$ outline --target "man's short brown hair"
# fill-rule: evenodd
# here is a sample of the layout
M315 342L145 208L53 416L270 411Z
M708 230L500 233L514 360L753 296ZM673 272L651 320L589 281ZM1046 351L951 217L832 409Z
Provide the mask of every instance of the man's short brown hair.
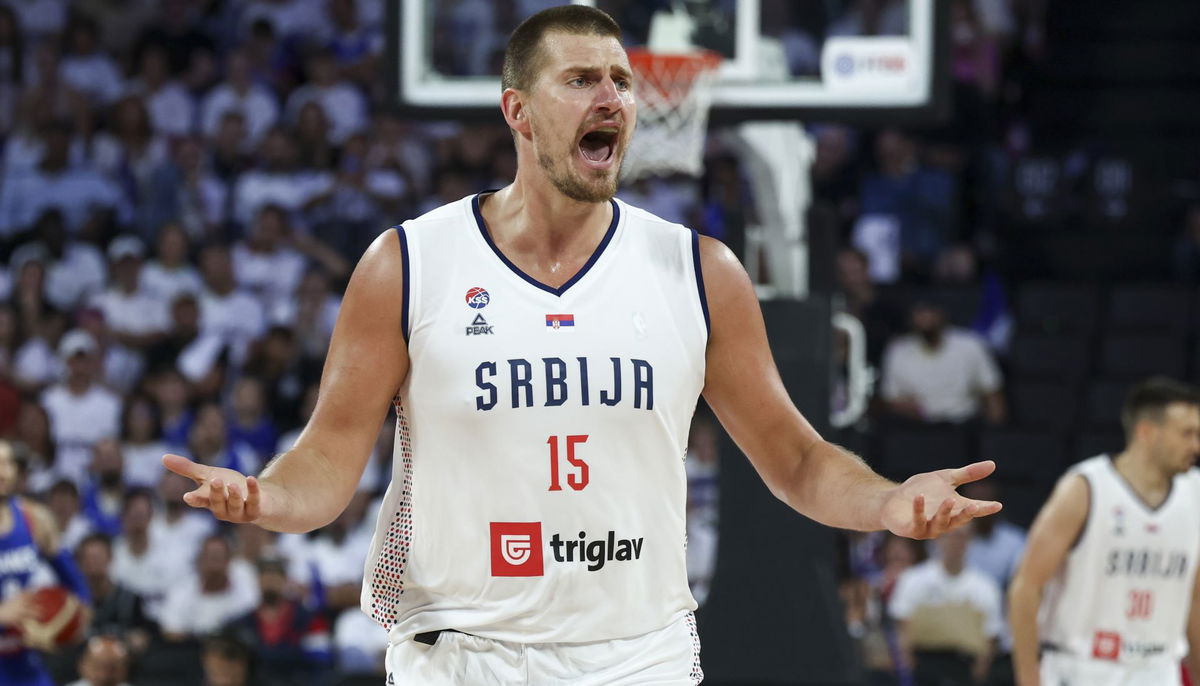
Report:
M1138 384L1130 390L1125 400L1121 415L1121 420L1128 439L1132 439L1137 423L1145 419L1161 423L1168 406L1178 403L1200 407L1200 392L1193 386L1165 377L1153 377Z
M513 88L524 91L531 87L542 67L544 59L541 48L543 38L548 32L557 31L574 35L586 35L609 36L621 40L620 26L604 11L591 7L579 5L565 5L547 9L530 16L515 29L508 42L504 57L501 79L502 89Z

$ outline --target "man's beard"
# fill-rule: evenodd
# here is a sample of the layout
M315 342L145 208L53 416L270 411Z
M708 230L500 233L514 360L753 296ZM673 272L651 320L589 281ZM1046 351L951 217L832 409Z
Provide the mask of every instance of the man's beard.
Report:
M563 163L564 169L557 169L555 159L548 153L540 151L537 155L538 163L557 190L567 197L578 202L595 203L607 202L615 195L623 157L614 168L603 171L607 178L601 176L602 182L598 184L591 184L573 174L570 166L570 159L576 152L572 148L566 157L557 161ZM615 148L612 153L614 157L624 152Z

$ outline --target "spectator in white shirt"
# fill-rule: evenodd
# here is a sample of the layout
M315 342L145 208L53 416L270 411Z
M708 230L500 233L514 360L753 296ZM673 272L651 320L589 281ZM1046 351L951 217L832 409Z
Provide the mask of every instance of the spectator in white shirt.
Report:
M294 333L302 356L313 359L324 359L341 304L341 297L332 291L329 274L318 266L306 271L294 298L279 304L272 312L272 322L288 326Z
M181 496L192 488L191 481L168 471L164 473L159 483L158 492L161 509L155 513L150 523L150 535L156 547L165 553L174 578L181 578L189 574L203 540L215 532L217 523L210 513L197 511L187 507Z
M330 21L327 45L334 55L343 74L366 91L376 85L378 62L386 44L385 38L381 30L362 21L357 0L327 0L326 9Z
M62 213L55 209L49 209L44 212L36 224L36 234L46 247L50 261L46 269L45 297L54 306L64 311L71 311L93 294L101 292L107 281L107 265L104 254L94 245L84 241L68 239Z
M121 535L114 540L111 575L114 582L129 589L142 598L147 615L157 620L168 588L179 579L179 575L186 565L177 563L172 557L183 553L188 561L194 558L196 547L181 549L179 545L183 541L167 539L154 535L151 528L155 499L152 492L143 488L133 488L128 491L124 499L121 517Z
M73 234L78 233L97 207L116 212L119 221L128 222L131 218L131 210L119 187L109 179L89 168L72 166L69 160L71 130L64 124L54 124L49 126L44 138L45 146L41 161L34 169L6 173L0 195L0 236L7 236L29 229L46 210L56 208L62 212L68 231Z
M87 95L94 105L108 105L119 97L123 89L121 74L112 58L100 50L98 28L95 22L89 17L76 14L66 31L66 42L69 52L63 57L60 67L62 78L75 89Z
M263 306L254 295L236 286L229 248L215 244L205 247L200 256L202 277L205 283L205 289L200 299L200 325L202 333L218 336L224 344L231 345L238 351L238 359L242 358L250 342L262 335L266 325Z
M142 377L145 365L144 356L140 350L127 346L116 340L105 320L103 312L94 307L80 309L76 317L79 328L91 334L100 347L101 373L99 377L106 386L120 394L128 393Z
M27 393L37 394L46 387L61 380L64 375L64 366L56 351L57 345L68 326L67 318L63 312L51 308L45 311L43 315L32 320L32 327L23 327L27 337L24 343L17 349L12 366L13 378L17 386Z
M366 98L360 90L349 82L338 78L337 63L331 51L319 49L307 59L306 68L309 81L295 90L287 101L286 114L287 122L296 122L301 109L306 103L315 102L322 107L331 124L329 134L331 142L340 145L350 136L365 130L369 122L368 106Z
M187 234L179 224L171 222L163 225L158 232L155 258L148 261L143 267L140 274L141 288L168 303L174 302L177 296L184 293L197 295L203 291L203 282L197 269L188 261L189 243Z
M179 137L191 134L195 125L196 102L192 95L177 81L171 78L169 60L166 50L161 45L148 44L142 52L139 74L129 85L129 91L140 95L145 99L151 123L155 131L164 136Z
M232 261L234 274L239 287L255 294L269 311L280 302L290 301L304 274L307 262L304 256L287 242L291 232L284 209L274 205L266 205L259 211L246 240L237 242L232 248Z
M242 589L231 582L230 565L232 558L232 547L228 540L219 535L212 535L203 542L195 564L196 573L181 583L174 584L167 594L160 622L165 638L177 641L214 632L229 622L253 610L258 604L257 589Z
M233 219L243 226L249 226L261 208L269 204L276 204L295 214L326 191L334 182L334 175L326 170L303 170L298 167L298 155L294 138L285 130L276 126L268 132L260 148L261 167L247 171L238 178L234 191Z
M138 349L143 349L151 345L161 338L167 326L166 301L156 293L144 287L140 279L144 247L140 239L131 235L122 235L113 240L108 249L112 281L109 288L91 299L92 305L100 310L109 329L119 343Z
M985 574L966 565L965 554L973 529L968 525L947 533L938 539L938 557L903 571L889 602L889 612L897 623L902 658L912 670L917 684L982 684L989 669L1003 625L1000 588Z
M41 403L48 413L58 452L55 464L56 472L79 483L83 480L92 455L92 448L98 441L118 436L121 401L119 397L96 382L99 372L99 347L94 337L86 331L76 329L64 335L59 345L59 355L68 369L66 380L46 390L41 397Z
M249 140L252 144L257 143L270 127L274 125L279 115L279 106L273 93L265 87L253 81L248 56L241 50L235 50L228 57L228 78L212 89L202 102L200 119L201 131L208 137L215 135L222 116L227 110L236 109L245 116Z
M121 449L124 459L124 483L131 486L153 487L158 484L164 471L161 459L168 450L166 443L161 439L161 428L154 403L148 396L138 393L127 398L122 418Z
M945 310L930 302L919 302L912 308L911 319L912 332L893 341L886 348L883 359L882 396L891 412L909 419L930 422L964 422L981 414L990 423L1004 423L1006 415L1000 372L985 343L973 332L947 325Z
M229 186L214 169L211 153L199 137L190 136L177 140L172 158L155 170L151 183L152 192L142 207L141 218L145 229L154 230L169 222L177 222L198 242L206 242L219 234L227 217ZM226 121L241 122L241 115L232 111L225 116Z
M113 104L107 130L95 136L91 145L92 164L95 169L108 177L119 181L129 203L139 209L149 196L152 176L170 158L166 138L157 134L153 128L144 102L140 96L131 94L124 96Z
M79 490L75 483L67 479L60 479L50 486L45 495L47 506L57 526L60 543L63 549L73 550L88 535L93 531L92 523L82 514Z

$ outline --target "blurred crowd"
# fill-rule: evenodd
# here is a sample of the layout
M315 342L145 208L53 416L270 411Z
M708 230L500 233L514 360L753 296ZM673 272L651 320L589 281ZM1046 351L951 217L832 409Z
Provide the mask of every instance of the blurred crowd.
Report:
M359 253L386 227L478 186L477 171L504 179L503 155L490 155L495 133L458 138L459 126L405 124L383 112L384 3L379 0L37 0L0 3L0 435L15 441L24 467L22 493L48 505L94 596L91 642L50 659L60 684L122 660L144 682L189 683L204 666L256 684L320 684L347 673L380 673L387 634L356 609L375 511L390 473L392 425L385 418L378 449L352 505L335 523L309 535L280 536L251 527L231 528L182 504L191 481L163 471L160 457L169 452L251 473L292 445L315 402L320 373L344 284Z

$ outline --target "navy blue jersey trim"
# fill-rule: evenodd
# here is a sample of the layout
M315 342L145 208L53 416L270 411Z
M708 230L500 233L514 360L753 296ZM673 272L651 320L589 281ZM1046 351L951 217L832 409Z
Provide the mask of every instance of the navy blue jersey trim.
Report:
M393 227L398 237L401 251L402 269L402 289L401 322L402 332L406 345L409 343L410 327L410 301L411 297L410 280L410 264L408 244L403 225Z
M711 324L710 315L702 271L699 243L699 235L696 230L692 230L692 251L694 263L694 269L699 298L706 329L706 335L711 336Z
M615 200L610 200L613 213L611 223L600 243L588 260L573 277L558 288L554 288L535 279L524 272L508 259L496 245L492 239L481 214L481 195L495 191L486 191L475 196L472 200L472 208L479 231L488 245L501 261L514 273L533 286L557 296L561 296L572 286L576 283L592 268L606 248L615 234L620 218L620 212L619 207Z

